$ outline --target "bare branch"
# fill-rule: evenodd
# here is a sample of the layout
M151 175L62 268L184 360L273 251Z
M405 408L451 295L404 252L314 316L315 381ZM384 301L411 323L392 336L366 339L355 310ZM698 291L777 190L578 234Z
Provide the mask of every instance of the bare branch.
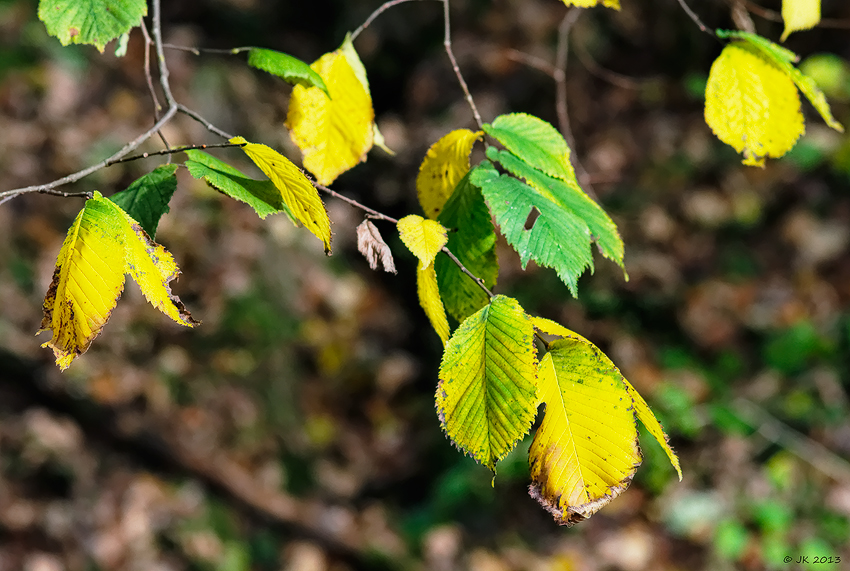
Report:
M141 154L123 158L110 162L107 166L114 164L134 161L155 156L168 155L189 150L202 150L212 148L244 147L245 144L222 143L224 144L209 144L189 145L180 147L168 148L163 150L152 152L146 152Z
M375 19L385 11L397 5L414 0L389 0L383 4L372 13L351 35L351 40L354 41Z
M153 14L152 21L152 33L158 61L160 84L169 107L176 107L177 103L174 98L170 88L169 79L169 71L165 62L161 29L161 4L160 0L152 0L152 10Z
M449 0L443 0L444 6L444 46L452 65L453 69L467 101L472 111L479 128L483 130L483 121L469 90L468 86L460 71L457 61L453 52L451 41L450 20L450 9Z
M507 58L518 63L521 63L537 70L549 76L553 79L556 79L558 70L554 65L542 58L510 48L504 52Z
M154 107L154 117L155 121L159 119L162 108L158 100L152 79L150 63L150 49L153 43L143 18L139 24L144 37L145 44L144 67L144 73L149 91ZM158 133L158 134L165 147L170 147L170 146L161 130Z
M492 299L495 295L492 291L487 288L482 278L476 276L468 270L460 260L445 246L440 250L443 252L458 266L461 271L469 277Z
M197 113L183 105L178 103L177 106L177 110L189 116L203 125L207 130L228 140L234 137L234 136L218 128Z
M686 4L685 0L677 0L682 8L691 19L699 28L702 31L714 37L716 37L715 31L704 24L699 18L695 12Z

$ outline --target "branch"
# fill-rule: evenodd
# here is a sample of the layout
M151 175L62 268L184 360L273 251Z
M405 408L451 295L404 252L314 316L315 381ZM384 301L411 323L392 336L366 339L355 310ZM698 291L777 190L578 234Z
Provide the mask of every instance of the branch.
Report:
M222 143L224 144L209 144L189 145L180 147L168 148L163 150L152 152L146 152L141 154L123 158L110 162L107 166L114 164L134 161L160 155L168 155L189 150L202 150L212 148L223 148L236 147L240 148L245 146L245 144Z
M691 19L699 28L702 31L716 38L716 34L714 30L706 26L699 18L691 9L686 3L685 0L678 0L678 2L682 8Z
M174 98L170 88L169 79L169 71L165 62L161 31L161 4L160 0L152 0L152 10L153 14L152 21L152 33L158 61L159 75L160 84L169 107L176 107L177 103Z
M466 82L463 77L452 49L450 27L450 19L449 0L443 0L444 8L444 46L451 63L456 76L474 116L479 128L483 130L483 121L475 103L472 97Z
M352 42L380 15L385 11L397 5L414 0L389 0L376 9L360 26L351 33L351 38Z
M469 277L492 299L495 294L487 288L482 278L476 276L468 270L458 258L445 246L440 250L443 252L458 266L461 271Z
M154 117L155 121L159 119L162 108L158 100L151 76L150 57L150 48L154 43L149 34L143 18L139 24L144 37L145 44L144 65L144 73L149 92L154 106ZM158 131L158 134L165 147L170 147L162 131Z
M197 113L183 105L178 103L177 106L177 110L187 115L202 124L207 130L228 140L233 138L234 136L218 128Z

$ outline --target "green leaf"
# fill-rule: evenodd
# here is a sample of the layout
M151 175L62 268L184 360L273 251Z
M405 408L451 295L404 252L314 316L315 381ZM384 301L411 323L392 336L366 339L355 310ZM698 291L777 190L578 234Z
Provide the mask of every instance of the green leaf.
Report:
M101 53L107 43L126 33L139 24L141 20L147 13L147 4L145 0L39 0L38 16L44 23L49 34L58 38L62 45L77 44L88 44L96 46Z
M139 222L142 228L151 238L155 237L157 226L161 216L169 211L169 203L177 187L176 171L178 165L172 164L159 166L154 170L138 179L125 189L111 196L110 200L119 206L132 218Z
M496 283L499 269L496 251L496 234L489 211L479 189L470 183L470 173L466 174L460 181L444 206L437 219L443 226L450 229L447 246L471 273L482 279L487 287L492 289ZM448 256L438 256L435 261L436 272L447 311L460 322L489 303L488 294L458 267Z
M734 38L743 40L754 47L765 56L774 64L788 75L798 88L806 97L830 127L842 133L845 129L834 117L824 94L818 87L814 80L804 74L791 63L799 61L799 56L793 52L766 39L756 34L739 31L716 30L716 35L721 38Z
M447 343L439 373L440 380L436 395L436 406L442 427L454 443L480 463L494 471L497 462L505 457L521 438L527 433L536 414L537 400L536 375L537 361L535 352L533 327L530 319L514 299L503 296L495 296L491 303L464 321Z
M570 149L562 136L551 124L531 115L519 113L498 116L491 124L486 124L482 127L486 133L500 142L511 152L535 168L551 176L567 181L576 181L575 174L569 159Z
M510 153L490 148L487 155L498 161L509 170L528 177L529 185L507 175L500 176L490 163L484 163L471 175L471 182L479 187L507 240L519 254L523 267L532 259L540 265L553 268L576 297L578 277L588 268L594 268L590 246L591 241L595 238L602 254L622 266L623 246L615 227L605 213L576 186L545 175L527 166ZM529 230L526 224L535 208L539 215Z
M253 67L280 77L289 83L301 85L307 88L316 87L322 90L330 97L327 87L323 79L306 63L290 55L272 50L252 47L249 51L248 64Z
M261 219L265 219L268 215L281 212L285 212L296 225L295 217L284 203L280 192L270 180L258 180L247 177L243 173L226 163L202 151L196 150L190 150L186 152L190 160L186 161L185 165L194 178L204 180L212 187L226 195L243 202L252 207Z

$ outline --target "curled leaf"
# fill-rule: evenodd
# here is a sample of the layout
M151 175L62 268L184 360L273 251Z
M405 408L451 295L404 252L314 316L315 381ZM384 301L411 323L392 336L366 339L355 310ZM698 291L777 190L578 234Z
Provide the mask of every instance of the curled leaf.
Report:
M362 222L357 228L357 240L358 250L367 260L372 270L377 270L379 259L384 271L396 274L396 269L390 248L383 240L378 230L372 222L367 219Z

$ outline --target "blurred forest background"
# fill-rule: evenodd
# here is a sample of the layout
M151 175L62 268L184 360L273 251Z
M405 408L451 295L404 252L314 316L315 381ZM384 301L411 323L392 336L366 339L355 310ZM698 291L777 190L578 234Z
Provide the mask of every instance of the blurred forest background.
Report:
M583 11L570 33L567 97L576 151L600 201L617 223L626 243L627 283L616 266L598 257L596 272L581 279L576 301L550 269L520 268L513 250L500 241L500 292L517 297L526 310L557 320L601 346L647 399L670 435L686 476L681 484L653 439L641 439L646 458L629 491L573 529L559 528L528 494L527 440L501 465L493 487L490 473L453 448L441 431L433 404L441 347L415 298L415 261L390 226L379 224L396 257L398 276L371 271L356 249L355 230L362 214L334 198L325 201L334 225L334 255L326 259L316 238L279 215L261 222L249 207L218 194L180 170L180 186L157 234L184 272L173 288L203 325L193 331L176 326L148 305L132 281L99 340L62 375L34 335L59 248L82 200L28 194L0 206L0 571L243 571L381 569L508 571L847 569L850 556L850 139L827 128L806 103L807 133L787 157L753 169L713 136L703 119L703 91L710 65L723 46L700 31L673 0L622 0L623 11ZM0 190L50 181L100 160L153 124L152 105L142 71L144 42L136 28L124 58L89 47L61 47L36 19L36 0L0 0ZM355 42L367 69L379 125L396 157L373 149L368 161L339 178L333 188L395 217L420 212L413 182L426 149L450 129L475 126L443 49L442 5L413 1L384 13ZM517 51L553 62L558 27L568 9L557 0L453 0L453 48L486 122L503 112L531 112L557 125L554 82L545 74L518 61ZM310 61L336 48L380 1L171 0L163 3L165 40L177 45L222 48L249 45L278 49ZM174 95L218 126L300 158L283 126L290 87L278 79L245 66L244 56L203 55L171 50L167 53ZM792 34L787 44L826 91L838 121L850 126L850 3L823 0L824 28ZM158 158L109 167L65 189L113 194L161 162ZM171 145L220 142L200 125L181 115L164 132ZM752 14L758 32L777 40L779 0L759 0ZM691 2L709 27L734 28L728 1ZM840 556L845 563L796 566L783 557ZM216 154L251 171L241 153L226 149Z

